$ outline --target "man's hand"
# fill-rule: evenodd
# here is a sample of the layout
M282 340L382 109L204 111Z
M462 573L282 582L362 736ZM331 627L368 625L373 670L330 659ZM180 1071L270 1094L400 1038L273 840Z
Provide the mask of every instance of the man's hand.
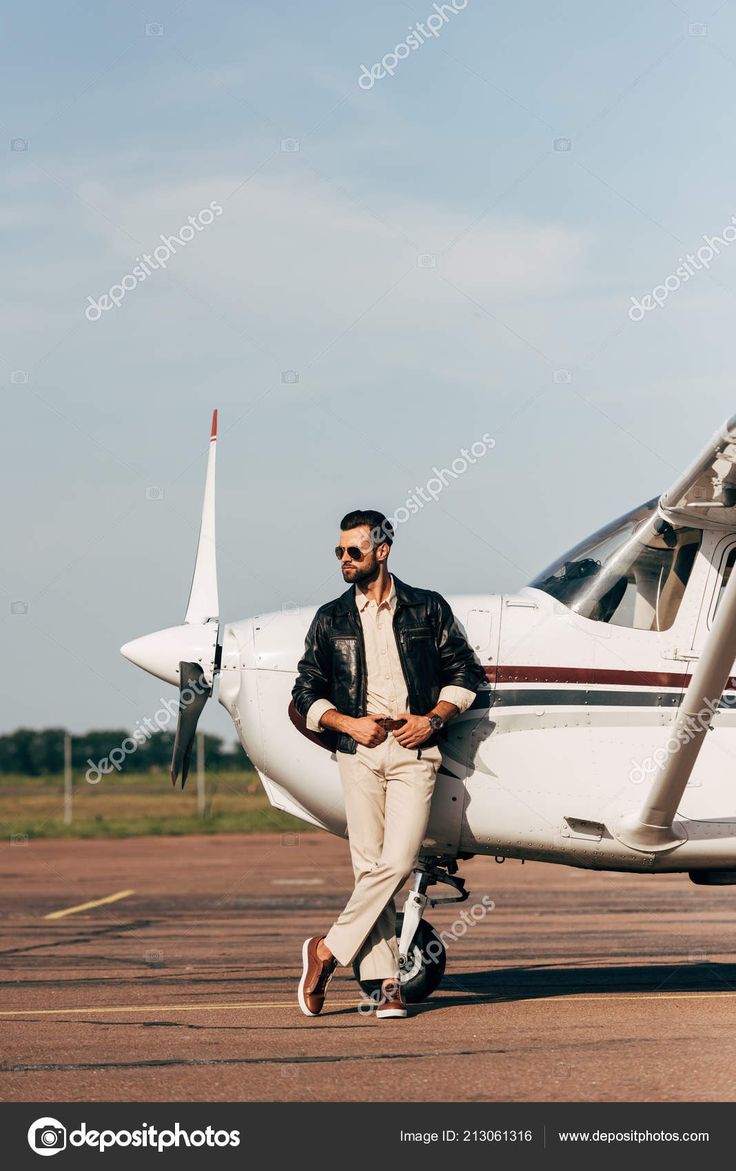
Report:
M392 733L398 742L404 747L410 749L416 748L429 739L432 733L432 729L427 716L413 715L409 713L401 713L397 718L407 721Z
M359 718L349 718L343 730L363 746L374 747L386 740L387 733L383 727L378 724L376 716L369 715Z

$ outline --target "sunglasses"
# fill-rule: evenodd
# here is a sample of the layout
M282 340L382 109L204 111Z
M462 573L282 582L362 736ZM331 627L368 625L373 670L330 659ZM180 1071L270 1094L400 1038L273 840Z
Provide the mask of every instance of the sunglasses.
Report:
M360 548L353 546L343 548L341 545L334 548L337 559L341 561L344 554L346 552L351 560L356 561L362 561L366 555Z

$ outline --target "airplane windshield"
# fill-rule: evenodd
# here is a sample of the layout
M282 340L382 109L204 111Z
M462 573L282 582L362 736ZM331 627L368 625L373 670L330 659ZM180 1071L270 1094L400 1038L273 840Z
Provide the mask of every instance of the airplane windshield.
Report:
M546 569L530 583L531 587L543 590L583 617L633 629L655 631L668 630L674 622L702 539L702 530L670 524L657 513L658 498L654 498L603 528L582 542Z

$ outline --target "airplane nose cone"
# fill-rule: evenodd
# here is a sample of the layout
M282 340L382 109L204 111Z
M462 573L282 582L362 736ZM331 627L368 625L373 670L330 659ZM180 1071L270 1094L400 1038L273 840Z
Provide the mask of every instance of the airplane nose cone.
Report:
M174 649L168 631L159 631L129 641L120 648L120 653L132 663L148 673L172 683L178 682L178 664L181 656Z
M127 659L135 665L146 671L151 671L154 663L158 661L159 655L157 650L159 642L156 633L127 641L120 649L120 653Z
M120 653L132 663L151 674L176 686L179 682L179 661L197 662L202 665L207 681L211 683L216 647L218 626L217 622L201 624L188 624L159 631L129 641L120 648Z

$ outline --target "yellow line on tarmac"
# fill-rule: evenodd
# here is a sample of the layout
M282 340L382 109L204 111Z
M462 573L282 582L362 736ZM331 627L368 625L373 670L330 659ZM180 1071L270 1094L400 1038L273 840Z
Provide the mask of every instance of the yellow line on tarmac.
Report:
M548 998L557 1000L568 1001L572 1000L594 1002L601 1000L631 1000L674 999L711 999L715 997L722 998L732 997L736 995L736 990L718 990L698 992L666 993L655 991L636 994L619 993L601 996L594 993L564 997L564 994Z
M244 1009L298 1009L297 1001L284 1002L245 1002L208 1004L112 1006L102 1006L49 1009L0 1010L0 1018L30 1016L61 1016L94 1013L140 1013L145 1012L174 1013ZM736 992L726 991L703 992L620 994L603 995L599 994L542 996L515 1001L516 1006L539 1005L549 1005L550 1001L565 1003L584 1000L593 1003L616 1000L703 999L724 998L736 996ZM356 1007L361 1001L357 998L349 1000L330 999L328 1007ZM464 1007L475 1008L504 1004L508 1009L509 1001L480 1001L476 1004L470 1002ZM448 1003L447 1008L456 1007Z
M55 911L44 916L44 919L49 920L60 919L73 914L117 901L130 896L136 893L132 890L123 890L100 899L89 901L85 903L67 908L62 910Z
M238 1003L227 1004L177 1005L113 1006L78 1008L8 1010L0 1011L0 1017L64 1015L95 1013L186 1012L260 1008L288 1008L299 1009L295 1000L286 1002ZM356 1000L330 1001L331 1006L354 1006L360 1001Z

